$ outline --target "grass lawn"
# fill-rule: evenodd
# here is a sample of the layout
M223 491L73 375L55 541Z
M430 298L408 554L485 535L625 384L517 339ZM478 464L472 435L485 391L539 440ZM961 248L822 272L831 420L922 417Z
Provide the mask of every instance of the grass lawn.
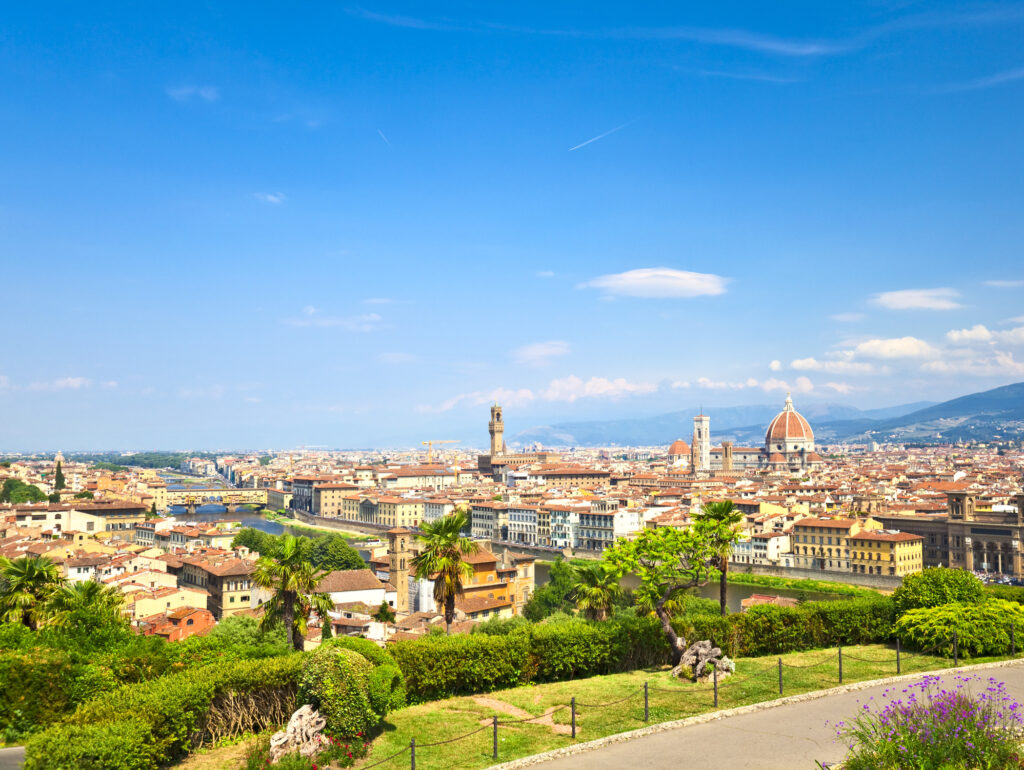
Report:
M406 708L389 715L364 764L371 764L408 746L412 736L417 740L416 765L419 770L469 770L493 765L491 726L464 740L435 747L425 745L461 736L481 727L498 712L499 723L537 715L577 698L577 743L643 727L643 684L649 683L650 724L679 719L713 711L713 685L671 680L667 670L649 670L571 681L527 686L475 696L461 697ZM737 673L720 684L718 708L729 708L779 698L777 657L738 659ZM551 715L550 725L529 723L499 726L498 761L506 761L573 744L571 736L557 728L570 723L570 709L562 709ZM838 686L836 650L820 650L783 655L784 696ZM896 675L894 649L879 645L844 648L844 684ZM902 674L952 667L951 659L903 653ZM409 767L409 754L404 754L381 766L382 770ZM627 701L602 708L595 707L632 695ZM980 664L997 658L978 658L963 662ZM884 662L863 662L852 659L850 655ZM808 668L791 668L786 666L812 666Z
M574 696L577 701L577 743L644 727L643 685L648 682L650 724L685 718L714 710L713 685L674 680L664 668L522 687L473 696L459 697L409 707L389 714L366 759L355 767L370 765L409 747L410 739L416 737L416 770L473 770L496 764L492 756L493 733L490 721L496 713L499 718L498 763L570 745L570 710L565 707ZM719 684L720 710L779 698L777 656L738 659L736 673ZM833 687L839 684L836 649L793 653L782 656L784 696ZM896 675L895 650L881 644L844 648L844 684ZM231 770L244 764L244 747L235 745L192 756L176 766L185 770ZM952 668L952 659L903 652L902 674ZM410 767L408 750L380 766L380 770L397 770ZM544 714L557 708L549 717L538 723L501 724ZM965 664L989 662L1000 658L974 658L960 661ZM480 731L464 740L431 746L476 731ZM850 656L868 659L875 662L859 661Z

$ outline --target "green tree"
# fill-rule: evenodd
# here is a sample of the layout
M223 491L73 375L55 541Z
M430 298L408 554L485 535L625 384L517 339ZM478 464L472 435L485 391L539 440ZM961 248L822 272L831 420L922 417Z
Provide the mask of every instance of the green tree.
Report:
M560 612L569 612L572 607L572 602L569 596L575 586L575 574L573 568L568 561L560 558L551 564L548 583L535 590L525 605L523 611L524 617L533 622L538 622L551 615Z
M56 465L54 481L54 489L58 491L62 490L66 487L65 477L62 468L62 464L59 460Z
M323 618L333 606L329 596L315 591L324 573L318 570L307 560L297 539L289 534L281 538L280 548L276 556L260 556L253 572L253 582L261 588L271 592L271 598L263 605L264 611L262 626L265 630L278 622L283 623L289 645L299 652L303 649L308 617L314 610Z
M65 583L56 588L46 601L44 611L50 624L58 628L66 629L75 626L100 626L124 621L122 611L124 596L118 588L90 580L71 584Z
M338 570L349 570L366 569L366 564L357 551L348 544L344 537L334 534L330 534L310 539L312 540L309 551L309 558L312 564L318 568L329 571Z
M678 666L686 647L686 640L678 635L671 623L673 615L680 607L682 598L688 590L707 584L712 576L717 553L705 528L697 524L683 530L667 527L645 530L633 540L621 540L605 552L604 559L610 571L619 576L634 573L641 582L635 592L638 608L651 612L659 619L672 651L673 664Z
M734 505L732 501L721 501L705 504L697 518L699 523L705 527L715 554L715 566L719 569L720 593L720 611L722 616L727 615L727 578L729 559L735 545L741 537L741 525L745 517Z
M273 458L270 456L261 456L258 461L260 465L265 467L269 465Z
M0 503L7 503L18 504L44 502L48 497L37 487L33 485L29 485L17 479L13 479L9 478L4 481L2 488L0 488Z
M48 502L53 503L59 503L61 500L61 496L59 492L54 492L47 497Z
M148 519L158 518L159 516L156 507L155 502L153 502L149 511L147 512L146 517Z
M622 593L618 575L604 564L599 562L578 565L574 570L576 582L568 597L587 618L599 621L607 619L611 613L614 602Z
M438 607L443 609L446 625L446 633L450 633L450 626L455 618L455 599L463 595L464 587L463 581L473 575L473 568L464 558L478 552L479 546L463 535L462 530L469 524L469 515L465 508L461 507L434 522L426 522L421 526L422 534L418 536L423 545L420 554L413 559L411 564L417 578L434 581L434 598Z
M46 619L46 605L54 593L63 583L58 565L46 557L34 556L25 556L14 559L0 558L0 622L20 623L32 630L36 630Z
M380 607L378 609L371 617L379 622L386 623L394 623L396 619L396 616L393 610L386 600L382 600Z
M965 570L935 567L905 576L902 583L894 592L892 597L898 614L901 615L912 609L933 607L953 603L977 604L984 599L984 583L972 573Z
M79 492L74 495L74 499L79 500L93 500L95 496L93 492L88 490Z

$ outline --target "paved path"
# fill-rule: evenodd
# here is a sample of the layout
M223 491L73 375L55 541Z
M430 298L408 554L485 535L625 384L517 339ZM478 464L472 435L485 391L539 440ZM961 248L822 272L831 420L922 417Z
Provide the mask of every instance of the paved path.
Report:
M21 767L24 757L24 747L13 747L9 748L0 749L0 770L16 770Z
M837 763L844 757L844 747L833 743L834 731L823 723L847 720L859 709L858 702L880 697L886 686L870 688L803 702L792 703L754 713L732 716L708 723L678 728L537 764L543 770L616 770L636 767L645 770L700 770L704 769L813 770L816 761ZM1007 693L1024 703L1024 663L1013 666L972 672L986 680L990 677L1007 683Z

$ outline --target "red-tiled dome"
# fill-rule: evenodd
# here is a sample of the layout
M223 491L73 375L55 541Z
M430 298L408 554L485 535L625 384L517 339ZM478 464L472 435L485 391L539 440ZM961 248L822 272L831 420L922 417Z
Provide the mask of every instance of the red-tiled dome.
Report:
M786 458L782 454L778 453L773 453L769 459L769 463L775 464L782 463L786 463Z
M676 439L670 446L668 450L668 456L688 456L690 453L690 447L686 442L681 439Z
M766 434L766 445L789 440L800 440L813 441L813 432L807 420L794 409L791 398L787 397L784 409L769 424Z

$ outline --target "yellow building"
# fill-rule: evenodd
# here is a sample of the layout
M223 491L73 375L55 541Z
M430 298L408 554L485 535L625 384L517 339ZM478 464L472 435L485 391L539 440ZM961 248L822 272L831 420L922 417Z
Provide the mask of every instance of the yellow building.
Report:
M794 555L794 566L800 568L851 572L851 548L850 539L860 532L881 530L881 523L872 519L818 518L806 518L794 523L792 533L792 551Z
M851 561L851 569L854 573L896 576L903 576L923 570L923 537L904 532L886 531L864 531L853 535L850 539Z
M397 497L380 497L377 502L377 523L390 527L418 527L423 518L424 508L424 501Z

